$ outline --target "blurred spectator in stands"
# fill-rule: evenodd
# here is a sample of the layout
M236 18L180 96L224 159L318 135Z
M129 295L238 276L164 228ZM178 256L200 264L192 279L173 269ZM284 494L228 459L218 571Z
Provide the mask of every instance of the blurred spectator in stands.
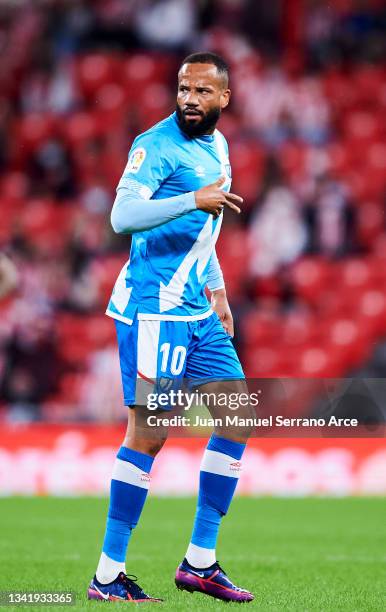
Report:
M316 79L308 77L303 77L291 85L290 94L288 102L288 113L292 119L296 136L301 140L307 143L315 145L321 145L327 142L330 135L330 112L328 102L323 92L320 82Z
M81 313L95 311L99 305L102 309L105 305L99 303L98 282L93 272L93 263L96 259L106 248L108 241L107 225L102 215L89 212L84 212L76 221L72 236L67 246L66 261L68 263L71 282L66 296L62 303L63 309Z
M6 98L7 97L1 97L0 100L0 174L5 168L7 163L9 151L8 147L11 118L12 115L11 106ZM1 86L1 80L0 83Z
M73 163L70 155L63 142L57 139L52 139L45 142L31 155L27 169L31 187L31 195L36 196L49 195L59 200L72 197L76 195L76 187L77 183L75 179Z
M16 267L13 263L5 254L0 252L0 300L5 297L9 294L17 287L18 283L18 275Z
M246 3L247 5L248 0L214 0L201 2L202 9L201 14L201 24L204 28L208 26L224 27L229 31L234 32L235 30L242 31L245 17ZM207 18L202 24L202 15Z
M283 142L294 138L298 138L312 144L322 144L327 140L329 133L329 108L319 83L315 80L307 77L291 81L284 73L282 68L276 64L273 64L263 72L251 74L238 83L238 89L235 93L235 99L238 110L243 119L244 125L249 130L255 130L257 135L265 142L272 146L278 146Z
M196 32L197 8L198 3L191 0L142 0L137 9L134 20L138 36L143 45L148 48L169 50L186 52L189 49Z
M53 66L45 64L37 66L35 70L31 71L22 82L20 94L20 102L23 111L27 113L48 113L65 114L75 109L80 102L79 95L76 89L72 67L70 62L63 62Z
M119 362L116 348L111 346L104 349L96 351L91 358L89 372L85 378L80 399L81 413L83 417L105 421L113 421L122 420L124 416L121 409L122 399L122 395Z
M316 179L314 192L303 210L304 219L308 230L308 238L306 252L314 254L321 254L332 257L336 257L356 252L356 220L355 209L350 199L347 186L343 183L333 179L329 174L325 173Z
M300 255L306 243L306 231L301 215L300 202L289 187L275 158L271 158L268 162L265 181L264 193L261 199L261 203L252 216L249 229L249 241L251 254L250 271L253 276L272 276L283 266L292 262Z
M384 3L365 0L355 0L346 4L346 6L336 6L332 3L326 3L321 0L312 0L306 14L305 37L308 65L312 68L321 69L333 64L339 64L342 60L351 64L353 60L372 61L382 60L385 55L386 47L386 31L385 8Z
M18 324L13 334L9 339L5 347L7 357L0 386L0 395L9 405L10 410L9 418L19 420L33 420L39 417L40 409L40 403L51 393L56 391L61 370L60 360L58 355L52 322L50 318L40 317L34 320L22 321Z
M280 30L281 21L280 17L282 9L282 4L281 0L269 0L269 2L257 2L254 0L248 0L245 2L244 17L242 27L243 34L248 36L249 41L261 51L272 58L277 57L281 49L281 28Z
M139 3L135 0L83 0L82 5L82 15L84 19L83 31L77 35L76 42L79 50L101 50L99 48L115 50L127 50L140 46L137 34L134 27L134 16ZM75 12L69 25L74 30L77 23L77 16Z
M309 66L312 68L320 69L332 62L336 57L336 53L333 48L332 41L337 29L336 14L331 4L327 4L321 0L311 0L309 8L306 15L304 32L306 47L306 58Z
M339 22L339 28L337 37L335 42L343 58L348 62L352 62L353 58L364 61L384 61L386 49L386 11L385 4L381 2L370 2L367 0L353 0L352 4L349 9L344 12Z

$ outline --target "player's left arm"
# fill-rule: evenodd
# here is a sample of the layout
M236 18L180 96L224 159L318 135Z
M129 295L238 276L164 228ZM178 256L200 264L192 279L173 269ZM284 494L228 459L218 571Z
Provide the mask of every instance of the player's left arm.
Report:
M227 298L224 280L221 268L217 256L216 251L214 250L211 257L209 266L207 284L208 289L211 291L211 304L212 308L217 314L222 324L225 331L233 338L234 330L233 319Z

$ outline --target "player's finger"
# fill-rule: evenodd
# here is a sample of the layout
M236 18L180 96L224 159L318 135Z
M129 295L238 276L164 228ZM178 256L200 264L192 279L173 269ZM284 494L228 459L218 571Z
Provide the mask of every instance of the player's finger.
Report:
M236 194L225 192L223 192L225 196L226 199L229 199L233 201L233 202L237 202L241 204L243 203L243 198L240 196L239 196Z
M228 335L232 337L234 336L233 323L230 321L226 319L223 322L222 320L222 325L224 330Z
M223 205L220 205L211 213L215 219L219 217L223 211Z
M215 181L214 186L216 186L221 187L224 183L226 179L227 178L223 175L222 175Z
M226 199L225 203L227 206L239 214L241 213L241 209L237 206L231 202L227 200Z
M232 320L228 322L228 333L233 339L234 335L234 327L233 320Z

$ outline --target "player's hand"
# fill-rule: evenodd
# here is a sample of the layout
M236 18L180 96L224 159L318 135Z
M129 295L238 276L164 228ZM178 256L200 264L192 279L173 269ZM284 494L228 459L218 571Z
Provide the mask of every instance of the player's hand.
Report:
M239 214L241 210L237 204L243 203L243 198L235 194L226 192L221 189L226 179L226 176L222 176L212 184L202 188L196 191L195 194L196 207L201 210L213 215L214 217L218 217L224 209L224 206L227 206Z
M219 318L226 333L232 337L234 336L234 327L232 314L230 309L226 295L225 289L220 289L213 292L211 296L211 304L212 308L217 314Z

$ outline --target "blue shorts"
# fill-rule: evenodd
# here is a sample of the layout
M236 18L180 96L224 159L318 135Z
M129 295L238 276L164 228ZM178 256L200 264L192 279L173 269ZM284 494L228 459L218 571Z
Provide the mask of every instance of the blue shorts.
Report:
M153 384L160 380L187 380L196 385L223 380L239 380L245 377L239 360L229 335L225 332L217 315L214 313L207 318L199 321L186 321L135 320L131 325L115 320L118 342L124 401L125 406L141 404L136 393L137 381L141 379Z

